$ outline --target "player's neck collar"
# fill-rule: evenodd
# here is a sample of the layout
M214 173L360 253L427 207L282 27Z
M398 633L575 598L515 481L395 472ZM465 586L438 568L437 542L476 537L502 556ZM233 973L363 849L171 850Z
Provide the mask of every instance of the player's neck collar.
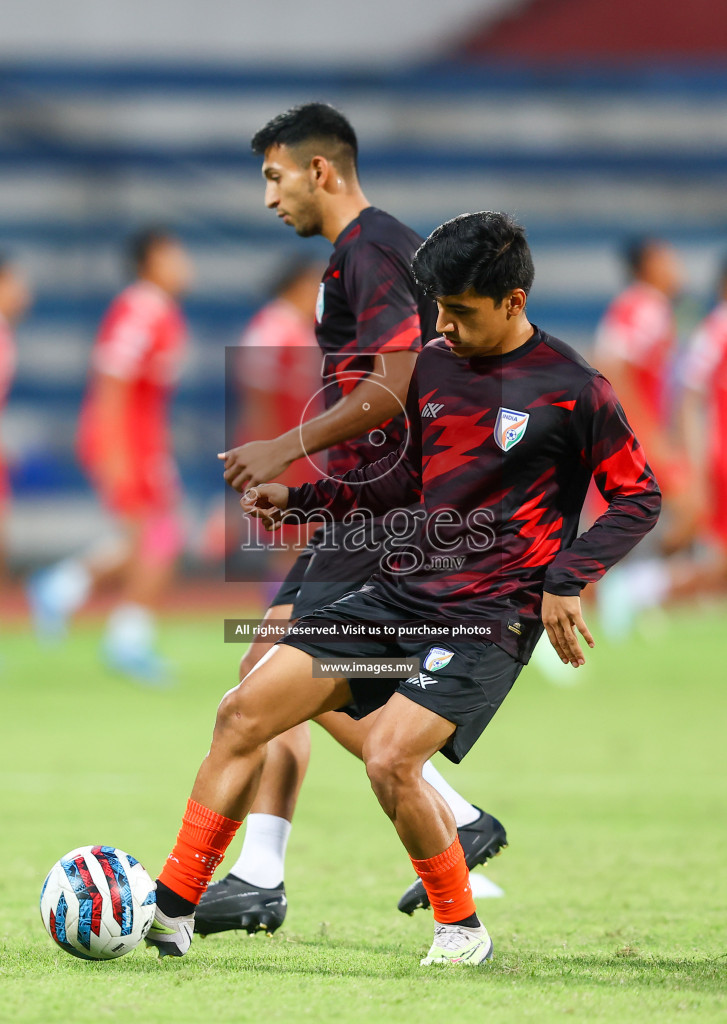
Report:
M336 248L340 246L354 226L360 221L362 217L375 209L373 206L370 205L365 207L344 227L336 238L333 244L334 248Z
M531 324L533 331L533 335L523 343L515 348L503 354L487 355L479 355L470 357L469 362L473 369L480 369L514 361L521 358L526 355L542 341L542 332L535 324Z

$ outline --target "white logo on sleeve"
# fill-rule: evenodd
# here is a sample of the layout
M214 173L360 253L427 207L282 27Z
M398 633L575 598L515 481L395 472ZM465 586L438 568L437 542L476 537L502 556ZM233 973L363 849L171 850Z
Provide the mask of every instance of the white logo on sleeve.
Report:
M324 311L325 297L325 286L324 282L320 282L315 311L315 319L317 323L321 323Z
M505 453L521 441L525 434L529 419L529 413L507 409L500 407L494 430L494 437L497 444Z
M444 407L444 403L439 403L427 402L423 408L421 414L422 418L436 418Z
M424 661L424 668L431 672L437 671L449 664L455 653L440 647L432 647L428 653Z

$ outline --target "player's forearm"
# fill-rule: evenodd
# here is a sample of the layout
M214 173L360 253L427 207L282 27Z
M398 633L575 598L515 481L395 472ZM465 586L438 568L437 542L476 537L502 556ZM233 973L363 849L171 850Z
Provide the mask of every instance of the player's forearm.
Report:
M657 523L661 506L661 494L653 474L633 493L622 493L612 498L606 511L596 521L590 529L583 534L568 548L560 552L546 570L544 588L547 592L561 596L578 595L587 583L596 581L610 568L629 553Z
M350 392L324 412L284 435L281 441L292 461L306 454L313 454L345 441L359 437L368 431L381 426L403 411L417 357L417 351L401 350L390 352L380 352L375 355L370 375L360 380Z
M707 457L706 459L707 447L704 443L705 431L705 399L701 393L692 389L688 389L682 401L679 412L679 425L681 438L690 461L699 479L703 479L706 475Z
M129 387L125 382L102 374L97 381L96 394L97 439L103 458L99 466L100 472L106 472L109 477L115 478L125 475L131 468L133 461L133 454L128 436L129 416Z
M367 431L380 426L402 411L402 405L397 398L379 385L374 385L364 381L350 393L325 412L288 432L281 440L292 456L293 460L325 450L339 443L359 437Z
M376 515L382 515L392 509L410 506L421 498L421 476L399 449L374 463L348 472L339 477L326 477L314 483L290 489L286 515L302 519L315 519L315 512L322 512L321 518L342 519L352 508L366 509Z
M580 459L588 463L599 491L608 504L606 512L568 548L560 551L547 569L544 585L546 591L559 596L575 596L588 583L597 581L604 572L627 554L657 523L661 506L661 493L653 472L647 462L644 450L639 443L609 382L599 375L590 380L579 394L572 423L574 449Z
M96 471L108 486L115 486L131 477L134 471L134 453L129 443L123 434L111 430L106 433L107 444L101 443L103 454L102 458L97 465ZM99 436L104 436L102 431Z

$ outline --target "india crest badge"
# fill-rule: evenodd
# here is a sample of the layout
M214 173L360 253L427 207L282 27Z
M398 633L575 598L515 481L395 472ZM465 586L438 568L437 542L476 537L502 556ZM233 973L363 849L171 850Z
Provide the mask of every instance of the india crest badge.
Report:
M424 663L424 668L431 672L436 671L448 665L451 660L454 656L454 652L448 650L440 647L432 647L425 658Z
M495 443L505 452L510 450L521 441L525 434L530 414L500 407L494 430Z

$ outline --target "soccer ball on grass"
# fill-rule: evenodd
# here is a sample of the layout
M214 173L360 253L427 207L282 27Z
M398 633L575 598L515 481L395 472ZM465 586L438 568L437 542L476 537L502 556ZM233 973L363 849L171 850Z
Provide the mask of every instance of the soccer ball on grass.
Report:
M122 956L134 949L144 938L154 919L156 897L155 884L141 864L133 857L112 846L85 846L70 851L53 866L44 883L40 899L40 909L43 923L50 936L62 949L79 958L91 960L105 960Z

